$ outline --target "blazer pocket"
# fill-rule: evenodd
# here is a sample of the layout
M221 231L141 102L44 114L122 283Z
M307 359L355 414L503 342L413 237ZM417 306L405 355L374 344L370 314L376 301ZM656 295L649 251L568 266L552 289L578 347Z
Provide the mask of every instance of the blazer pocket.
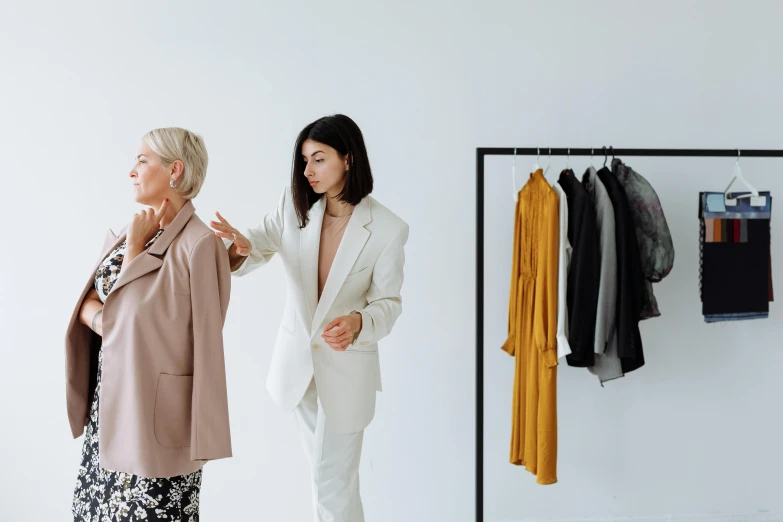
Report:
M355 349L347 348L347 349L342 352L342 353L351 354L366 354L377 355L378 353L377 349L367 350Z
M349 345L343 353L366 354L377 354L378 350L377 343L371 347L367 347L359 345Z
M345 284L368 273L369 266L366 266L354 272L348 274L345 279L343 284Z
M193 375L174 375L161 373L158 378L155 402L154 421L154 430L155 438L161 446L169 448L190 447L191 429L191 416L193 381Z

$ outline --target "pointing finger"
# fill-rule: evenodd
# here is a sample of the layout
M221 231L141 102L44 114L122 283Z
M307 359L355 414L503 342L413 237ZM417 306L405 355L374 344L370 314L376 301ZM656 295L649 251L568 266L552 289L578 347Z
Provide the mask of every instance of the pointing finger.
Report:
M157 212L155 212L154 217L159 220L161 218L162 218L168 208L169 200L168 198L165 198Z

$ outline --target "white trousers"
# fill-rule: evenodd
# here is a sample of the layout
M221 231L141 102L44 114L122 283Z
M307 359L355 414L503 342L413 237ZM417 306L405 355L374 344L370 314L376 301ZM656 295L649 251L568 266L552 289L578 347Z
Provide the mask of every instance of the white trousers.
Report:
M300 435L311 470L314 522L364 522L364 518L359 485L359 468L363 437L363 431L349 434L338 434L330 431L326 425L323 411L320 404L314 379L313 378L300 404L294 410Z

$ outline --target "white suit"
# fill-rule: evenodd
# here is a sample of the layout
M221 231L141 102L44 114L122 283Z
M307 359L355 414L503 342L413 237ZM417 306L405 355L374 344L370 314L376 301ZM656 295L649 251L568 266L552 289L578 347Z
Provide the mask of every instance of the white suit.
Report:
M377 343L390 332L401 311L401 289L403 281L404 249L409 229L405 222L368 195L355 207L337 251L319 301L318 296L318 265L321 228L325 207L325 195L310 208L308 225L300 230L290 190L286 188L281 197L277 209L265 216L261 224L243 232L253 245L251 255L232 273L237 276L245 275L266 263L277 253L283 259L287 284L287 297L267 379L267 388L273 399L288 412L296 409L300 426L308 425L305 446L312 437L319 437L313 410L316 398L322 407L320 432L357 437L358 441L347 443L347 439L333 445L360 452L362 431L374 417L376 392L382 389ZM320 338L325 326L337 317L349 314L354 309L362 315L362 328L357 340L344 351L335 351ZM353 510L354 515L330 515L316 506L316 520L362 520L360 507ZM319 495L318 479L325 483L329 478L313 459L322 458L308 450L314 473L314 495ZM346 455L344 461L354 462L358 472L358 455ZM357 475L355 499L347 502L358 502L358 479ZM331 444L321 444L324 452ZM228 248L232 241L224 240ZM306 405L309 413L302 414ZM345 478L344 484L353 480Z

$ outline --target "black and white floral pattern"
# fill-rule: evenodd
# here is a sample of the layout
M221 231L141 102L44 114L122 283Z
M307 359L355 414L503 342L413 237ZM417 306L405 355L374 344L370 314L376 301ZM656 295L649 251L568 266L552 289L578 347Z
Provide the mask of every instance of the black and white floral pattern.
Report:
M103 355L101 350L99 357L96 388L91 406L89 422L85 432L82 454L72 505L73 522L125 522L138 521L197 522L199 518L199 499L202 477L202 469L190 474L167 478L148 478L101 468L99 464L99 434L98 415ZM106 298L119 274L125 251L125 241L102 262L96 273L95 286L102 301ZM160 235L161 231L147 245L147 247Z
M95 288L99 295L101 301L105 302L106 298L117 279L121 270L127 248L127 244L125 240L116 247L101 263L98 267L95 278ZM162 233L164 229L159 229L155 236L151 240L146 243L145 248L148 248Z

